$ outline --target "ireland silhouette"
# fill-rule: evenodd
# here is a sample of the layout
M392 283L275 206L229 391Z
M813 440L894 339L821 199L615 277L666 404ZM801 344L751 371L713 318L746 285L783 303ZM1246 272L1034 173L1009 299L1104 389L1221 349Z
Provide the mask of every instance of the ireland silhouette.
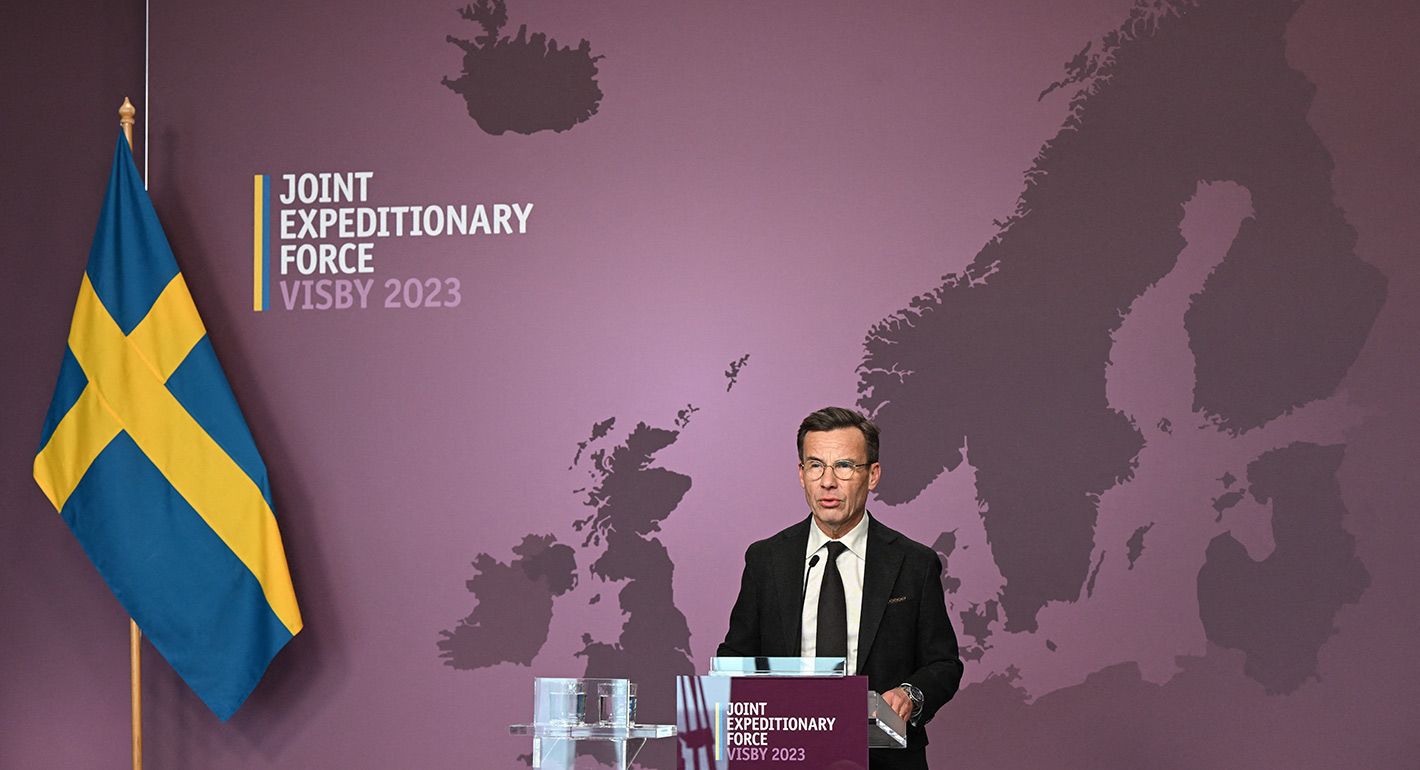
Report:
M526 25L521 25L515 37L498 37L508 18L505 0L477 0L459 11L461 17L480 25L485 32L470 42L450 35L445 39L465 50L462 75L456 79L443 78L441 83L465 98L468 113L484 132L498 136L508 131L524 134L545 130L565 131L595 115L603 95L596 81L598 56L591 56L589 42L583 38L577 48L562 47L542 33L527 34Z

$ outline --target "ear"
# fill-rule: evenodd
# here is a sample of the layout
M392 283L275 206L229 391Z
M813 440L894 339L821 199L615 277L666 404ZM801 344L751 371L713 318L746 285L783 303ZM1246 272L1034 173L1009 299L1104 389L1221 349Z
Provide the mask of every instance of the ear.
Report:
M879 481L881 473L881 467L880 463L875 463L869 468L868 483L868 490L871 491L875 489Z
M803 469L802 464L797 464L796 467L801 488L807 489L806 482L805 474Z

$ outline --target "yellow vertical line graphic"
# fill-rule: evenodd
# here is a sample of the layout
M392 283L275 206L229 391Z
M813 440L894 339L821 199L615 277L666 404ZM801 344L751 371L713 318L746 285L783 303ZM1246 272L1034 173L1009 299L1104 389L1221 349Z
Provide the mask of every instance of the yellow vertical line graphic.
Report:
M722 704L716 702L715 707L715 718L713 727L715 759L717 764L721 758L721 710Z
M262 175L255 175L254 180L253 229L253 311L264 311L263 302L263 247L264 239L263 226L264 222L263 199L263 184L264 180Z

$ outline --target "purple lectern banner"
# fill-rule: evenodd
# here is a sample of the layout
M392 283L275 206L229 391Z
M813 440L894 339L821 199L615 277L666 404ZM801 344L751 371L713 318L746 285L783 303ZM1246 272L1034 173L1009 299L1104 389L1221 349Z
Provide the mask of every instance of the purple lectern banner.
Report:
M678 766L682 770L786 770L791 768L839 770L864 770L867 765L867 682L865 677L697 677L677 676L677 723L680 748Z

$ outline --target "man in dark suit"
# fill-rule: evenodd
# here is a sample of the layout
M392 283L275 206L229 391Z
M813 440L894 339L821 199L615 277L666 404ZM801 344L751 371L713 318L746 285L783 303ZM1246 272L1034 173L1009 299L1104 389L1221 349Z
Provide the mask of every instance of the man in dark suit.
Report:
M859 412L830 406L808 416L798 429L799 477L811 513L810 517L748 547L740 592L731 613L728 634L716 652L717 656L815 656L847 658L848 673L867 676L870 688L883 694L884 701L909 722L907 749L870 749L871 770L894 768L926 769L924 725L956 692L963 672L956 640L947 615L941 581L942 563L935 552L878 522L866 512L867 493L878 485L878 428Z

